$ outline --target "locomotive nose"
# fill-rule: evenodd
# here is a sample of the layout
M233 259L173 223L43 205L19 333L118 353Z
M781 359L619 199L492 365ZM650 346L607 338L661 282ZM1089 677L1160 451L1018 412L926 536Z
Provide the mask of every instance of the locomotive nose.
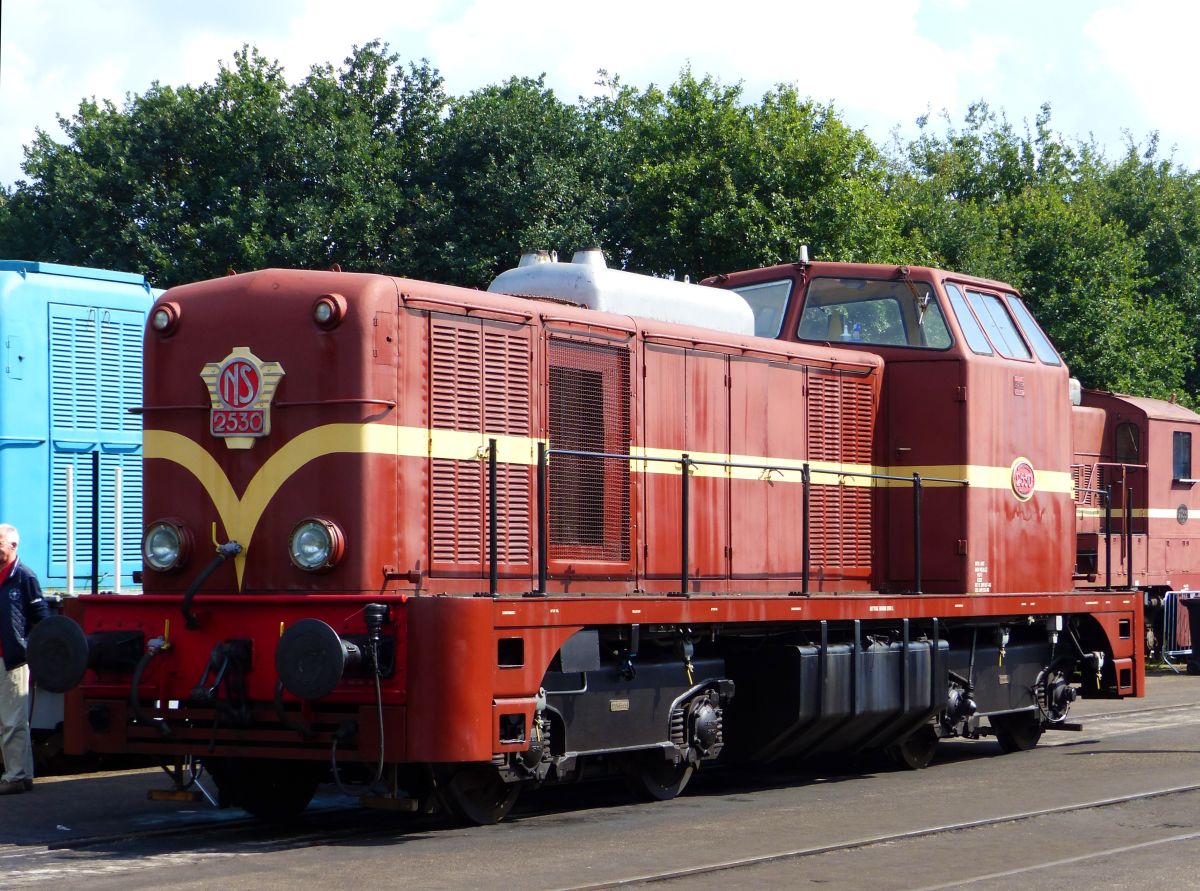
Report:
M34 627L27 644L27 658L32 676L38 687L53 693L64 693L78 685L89 665L90 647L82 628L73 620L64 615L53 615L43 620Z

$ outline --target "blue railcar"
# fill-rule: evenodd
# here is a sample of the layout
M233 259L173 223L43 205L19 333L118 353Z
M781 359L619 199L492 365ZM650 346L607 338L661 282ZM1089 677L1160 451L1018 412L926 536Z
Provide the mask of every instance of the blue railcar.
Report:
M12 523L21 530L21 560L36 571L48 591L90 590L95 570L102 590L129 590L133 571L141 569L141 417L128 411L141 404L142 340L147 312L157 294L142 275L46 263L0 260L0 344L4 369L0 378L0 522ZM94 520L98 531L99 554L93 554Z

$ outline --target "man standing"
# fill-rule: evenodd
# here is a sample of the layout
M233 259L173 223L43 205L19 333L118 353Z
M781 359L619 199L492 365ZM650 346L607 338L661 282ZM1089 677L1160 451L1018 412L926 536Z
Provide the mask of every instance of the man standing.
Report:
M18 562L16 553L19 541L18 530L11 525L0 523L0 673L0 752L3 756L4 770L0 785L0 795L17 794L29 791L33 788L33 757L29 723L29 676L25 649L29 633L34 625L50 613L35 574Z

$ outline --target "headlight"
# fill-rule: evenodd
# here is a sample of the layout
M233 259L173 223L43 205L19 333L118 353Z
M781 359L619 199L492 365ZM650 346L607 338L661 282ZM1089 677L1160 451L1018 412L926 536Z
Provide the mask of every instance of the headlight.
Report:
M341 559L344 548L344 537L338 526L333 522L320 518L307 518L299 523L292 531L289 542L289 554L294 565L305 571L316 572L331 568Z
M329 293L320 296L313 305L313 319L317 326L325 330L331 330L339 325L345 316L347 305L346 299L341 294Z
M185 565L190 555L190 536L186 529L180 522L173 520L162 520L154 523L148 528L144 536L142 548L144 560L149 567L160 572L170 572L178 569Z
M168 301L158 304L152 311L150 318L151 327L160 337L167 337L174 333L179 323L180 311L178 304Z

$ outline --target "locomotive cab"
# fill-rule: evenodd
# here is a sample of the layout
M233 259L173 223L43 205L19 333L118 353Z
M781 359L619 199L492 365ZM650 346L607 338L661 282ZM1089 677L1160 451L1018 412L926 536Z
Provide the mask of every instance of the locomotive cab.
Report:
M886 481L878 493L875 527L875 584L881 591L992 594L1069 590L1071 581L1070 542L1074 514L1070 473L1070 412L1067 368L1014 289L1000 283L927 268L813 262L737 273L705 281L740 293L754 309L757 335L827 344L874 353L885 360L880 410L881 434L876 438L874 461ZM920 479L920 521L913 504L917 475Z

